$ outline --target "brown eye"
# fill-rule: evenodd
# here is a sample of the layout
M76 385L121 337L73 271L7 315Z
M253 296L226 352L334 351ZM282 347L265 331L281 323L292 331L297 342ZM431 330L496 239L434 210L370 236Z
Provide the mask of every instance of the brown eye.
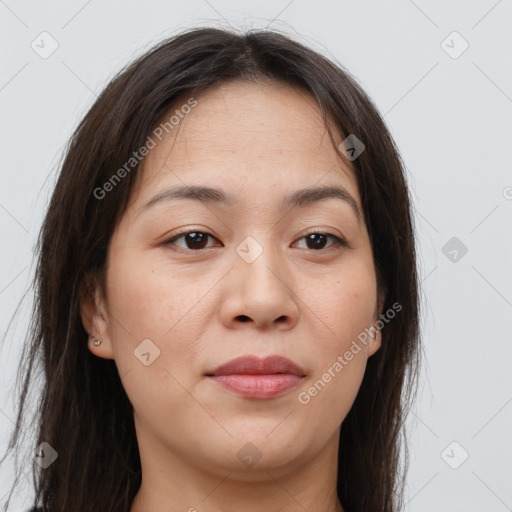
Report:
M329 237L323 234L318 234L314 233L316 234L311 234L306 237L306 242L308 246L308 248L315 249L323 249L327 243Z
M163 245L176 245L184 249L195 251L207 248L208 238L214 238L212 234L196 230L189 230L189 231L176 235L166 241ZM306 248L315 251L321 251L327 248L328 249L333 246L344 247L348 246L346 241L331 233L313 232L299 239L302 240L306 240ZM184 245L176 244L176 240L184 239ZM335 242L329 246L327 240L331 239Z
M300 240L306 240L307 249L318 251L325 249L327 244L327 240L330 238L334 240L334 244L330 244L332 245L327 248L334 246L347 246L346 241L330 233L313 232L305 236Z
M207 243L209 238L213 238L213 236L207 233L195 230L191 230L174 236L170 239L165 242L164 241L164 245L171 245L175 243L178 239L183 239L185 243L185 247L181 246L182 248L192 250L198 250L206 248Z

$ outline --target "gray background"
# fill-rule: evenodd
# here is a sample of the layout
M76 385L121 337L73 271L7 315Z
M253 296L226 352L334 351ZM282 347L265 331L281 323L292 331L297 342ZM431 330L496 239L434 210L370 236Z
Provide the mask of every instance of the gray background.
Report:
M163 38L191 26L273 27L301 37L303 41L348 68L379 107L404 157L414 202L422 282L424 355L419 397L408 420L411 467L407 481L408 511L512 511L512 445L510 437L512 414L511 356L512 268L511 216L512 212L512 124L512 65L507 55L512 47L512 4L511 0L442 1L340 2L294 0L256 2L227 0L157 1L62 1L54 3L0 0L2 55L0 86L2 172L0 194L1 263L0 268L0 332L3 336L33 273L32 251L51 188L61 150L81 116L120 67ZM3 453L15 413L14 376L31 304L30 291L2 348L0 387L0 440ZM32 491L26 480L10 510L22 510L31 504ZM8 491L13 467L4 463L0 473L0 500ZM59 46L48 56L52 44Z

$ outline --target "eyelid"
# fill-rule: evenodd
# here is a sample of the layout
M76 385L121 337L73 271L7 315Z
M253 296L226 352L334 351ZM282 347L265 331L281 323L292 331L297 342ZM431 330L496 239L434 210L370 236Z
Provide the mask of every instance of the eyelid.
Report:
M335 242L334 246L343 247L349 247L348 242L342 237L328 231L327 229L323 230L319 228L312 228L296 240L299 241L312 234L318 234L325 235L329 238L333 238ZM172 243L188 234L198 232L206 235L209 237L219 241L214 235L202 229L190 228L182 232L180 232L165 240L162 244L165 245L172 245ZM208 247L201 249L190 249L179 247L177 248L190 252L199 252L212 247ZM320 253L325 252L330 248L327 249L318 249L320 250L308 249L311 251Z
M335 242L334 246L342 247L349 247L347 240L343 237L330 232L326 227L326 229L316 228L312 228L297 240L302 240L306 237L312 234L318 234L325 235L329 238L333 238ZM311 251L321 253L319 252L324 252L329 249L321 249L316 251L312 248Z
M191 233L201 233L206 235L209 237L219 241L216 237L209 232L201 228L188 228L187 230L177 233L166 239L162 243L162 245L170 245L178 239L187 235ZM190 252L199 252L205 249L195 250L189 249L185 249L181 247L177 248Z

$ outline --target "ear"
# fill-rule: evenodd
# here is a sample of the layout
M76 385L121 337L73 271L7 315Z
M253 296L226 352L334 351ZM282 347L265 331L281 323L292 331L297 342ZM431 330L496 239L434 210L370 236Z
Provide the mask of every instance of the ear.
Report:
M82 323L89 336L87 343L89 350L96 356L108 359L113 359L113 350L106 305L104 294L95 271L89 271L83 279L80 289L80 312ZM102 339L101 344L95 346L93 342L98 339Z
M385 298L382 292L379 291L379 296L377 300L372 326L370 330L372 334L369 339L367 354L369 358L379 350L382 342L382 336L381 329L378 327L383 323L382 320L378 323L377 323L380 318L381 312L383 308Z
M375 323L374 322L373 326L377 331L374 336L371 336L369 340L368 345L367 356L369 357L375 354L380 347L381 346L382 336L381 331L375 327Z

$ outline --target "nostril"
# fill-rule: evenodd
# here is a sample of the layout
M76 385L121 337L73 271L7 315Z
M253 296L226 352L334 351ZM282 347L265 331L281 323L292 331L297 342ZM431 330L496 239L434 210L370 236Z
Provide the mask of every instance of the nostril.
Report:
M238 318L243 322L245 322L249 320L250 320L248 316L244 315L240 315Z

